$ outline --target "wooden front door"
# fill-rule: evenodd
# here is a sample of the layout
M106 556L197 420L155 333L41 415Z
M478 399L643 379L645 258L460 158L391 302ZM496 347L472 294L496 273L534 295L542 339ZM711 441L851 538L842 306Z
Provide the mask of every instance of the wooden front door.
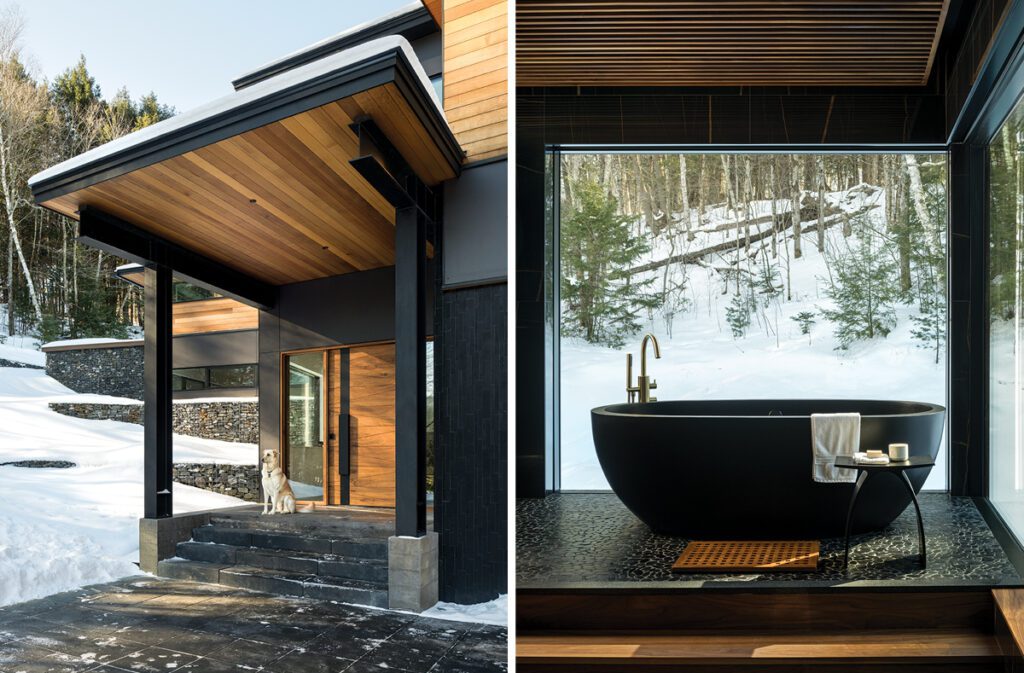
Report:
M393 343L332 349L327 352L328 375L326 475L328 504L386 507L394 507L395 489L395 351Z

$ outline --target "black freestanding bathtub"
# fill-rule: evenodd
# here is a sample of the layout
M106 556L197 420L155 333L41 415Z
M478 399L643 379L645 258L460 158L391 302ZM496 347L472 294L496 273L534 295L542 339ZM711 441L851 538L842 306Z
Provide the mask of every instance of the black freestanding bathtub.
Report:
M861 450L886 449L889 443L907 442L912 455L937 455L944 426L945 409L939 405L900 401L845 400L725 400L721 401L661 401L643 404L617 404L592 409L593 435L600 464L613 491L632 512L656 532L702 539L786 539L842 536L853 484L817 483L812 478L811 413L859 412L861 416ZM854 533L883 529L912 502L905 486L889 474L867 481L859 498L853 524ZM907 471L916 492L920 491L931 468Z

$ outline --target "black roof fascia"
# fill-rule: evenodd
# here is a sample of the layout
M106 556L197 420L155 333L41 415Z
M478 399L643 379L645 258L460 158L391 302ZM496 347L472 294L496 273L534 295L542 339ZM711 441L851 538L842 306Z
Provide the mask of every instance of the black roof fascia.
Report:
M354 33L344 35L288 57L241 76L231 82L236 91L281 73L377 38L393 35L401 35L411 42L439 31L436 22L424 6L413 11L391 18Z
M418 76L401 48L394 48L315 80L303 82L276 92L243 108L232 109L88 163L77 168L40 181L31 186L37 204L214 143L384 84L394 83L406 97L413 111L446 157L453 171L459 172L462 160L462 150L443 117L418 80Z

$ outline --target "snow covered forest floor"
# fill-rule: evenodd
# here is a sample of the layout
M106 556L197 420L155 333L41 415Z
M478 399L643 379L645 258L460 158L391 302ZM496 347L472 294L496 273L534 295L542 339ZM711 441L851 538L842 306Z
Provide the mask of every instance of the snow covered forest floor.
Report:
M0 606L23 601L93 583L103 582L138 573L138 520L142 515L143 428L139 425L72 418L49 410L49 401L126 401L119 398L76 394L36 369L0 368L0 463L28 460L67 460L77 465L67 469L39 469L0 465ZM255 446L175 435L175 460L187 462L255 463ZM176 513L245 504L236 498L177 484L173 493ZM37 364L42 354L32 348L32 340L14 336L0 348L0 358Z
M609 489L594 451L589 411L596 406L625 401L625 353L634 353L634 377L638 372L640 338L647 330L659 338L662 359L648 358L649 373L659 384L654 394L660 399L844 398L913 400L946 405L946 361L944 344L937 350L912 334L919 305L893 302L895 324L888 336L856 341L842 350L834 324L822 314L837 307L827 293L843 256L860 245L856 236L844 236L841 214L826 217L825 252L816 249L815 219L803 222L802 256L795 259L784 234L776 257L770 257L781 292L773 298L761 297L742 336L735 336L726 313L735 294L736 273L758 275L761 262L771 255L768 240L751 243L751 253L738 254L737 246L747 234L736 222L761 218L769 220L751 227L750 239L770 230L771 200L752 201L748 217L720 206L709 210L689 241L684 235L654 237L648 253L633 266L632 283L652 280L651 289L681 288L667 303L641 316L641 330L620 349L592 343L563 334L560 346L561 384L561 461L562 489ZM859 185L842 191L824 192L829 208L850 214L855 228L886 231L886 190ZM925 488L945 489L946 453L944 446ZM815 321L804 335L794 316L813 312ZM774 206L780 217L789 217L789 199L779 199ZM722 249L705 255L691 255L718 246ZM879 263L898 264L893 255ZM791 281L792 296L787 300L785 288ZM663 263L689 255L685 262ZM645 235L637 221L637 235Z

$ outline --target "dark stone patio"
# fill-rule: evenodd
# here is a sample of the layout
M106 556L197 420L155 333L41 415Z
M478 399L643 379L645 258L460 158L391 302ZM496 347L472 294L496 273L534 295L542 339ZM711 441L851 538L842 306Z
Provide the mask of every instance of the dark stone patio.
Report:
M414 673L487 673L507 670L507 633L504 627L447 621L335 603L280 597L221 586L140 576L0 608L0 673L68 673L86 671L158 673L179 670L191 673L217 673L229 671L266 671L272 673L357 673L392 670Z

